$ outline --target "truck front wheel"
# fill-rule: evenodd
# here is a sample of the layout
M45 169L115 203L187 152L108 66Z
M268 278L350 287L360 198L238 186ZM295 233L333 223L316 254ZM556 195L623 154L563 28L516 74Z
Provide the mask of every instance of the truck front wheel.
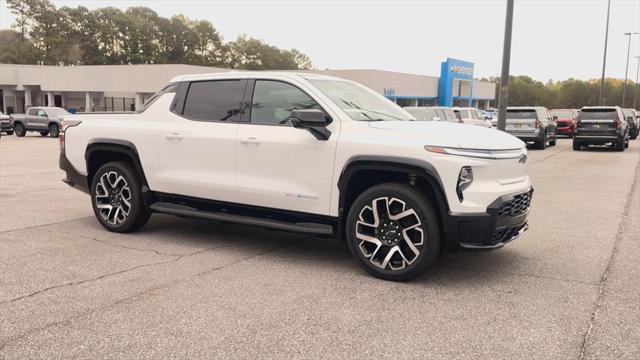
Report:
M143 202L142 187L137 173L130 164L123 162L110 162L99 168L93 178L91 188L91 196L94 213L100 224L109 231L123 233L136 231L147 223L150 217L150 213Z
M347 239L351 253L368 273L382 279L396 281L406 281L422 274L439 258L440 237L439 224L434 206L425 194L411 186L399 183L384 183L370 188L359 195L350 208L347 220Z

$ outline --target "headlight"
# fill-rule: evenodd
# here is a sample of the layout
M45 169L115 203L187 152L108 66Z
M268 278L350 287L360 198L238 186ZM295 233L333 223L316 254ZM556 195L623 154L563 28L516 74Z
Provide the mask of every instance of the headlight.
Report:
M436 153L470 157L488 159L516 159L527 154L527 148L500 150L488 150L470 149L446 147L432 146L424 146L425 151Z
M473 172L471 166L464 166L460 171L457 183L456 192L460 202L462 202L464 198L463 197L463 192L473 181Z

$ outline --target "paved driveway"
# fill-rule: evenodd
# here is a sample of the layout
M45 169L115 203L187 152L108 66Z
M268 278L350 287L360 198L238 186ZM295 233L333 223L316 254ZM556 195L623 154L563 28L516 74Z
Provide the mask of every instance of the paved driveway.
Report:
M3 137L0 143L0 358L12 359L41 358L312 358L527 359L640 358L640 184L640 141L634 141L625 153L598 150L574 152L569 139L560 139L557 147L530 151L529 170L536 187L529 231L521 238L497 252L447 254L432 272L410 283L385 282L366 275L351 258L345 243L295 234L158 215L139 233L126 235L107 233L94 219L87 196L64 185L57 164L57 140L30 135L24 138Z

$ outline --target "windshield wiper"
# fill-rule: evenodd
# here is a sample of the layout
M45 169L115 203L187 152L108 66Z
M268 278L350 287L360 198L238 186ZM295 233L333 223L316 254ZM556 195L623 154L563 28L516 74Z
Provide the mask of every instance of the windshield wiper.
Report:
M353 102L348 101L342 98L340 98L341 101L347 105L356 109L360 110L363 115L369 119L368 121L386 121L383 119L379 118L375 118L375 119L368 114L364 112L369 112L382 115L397 120L403 121L406 120L386 113L370 109L364 108L359 106Z

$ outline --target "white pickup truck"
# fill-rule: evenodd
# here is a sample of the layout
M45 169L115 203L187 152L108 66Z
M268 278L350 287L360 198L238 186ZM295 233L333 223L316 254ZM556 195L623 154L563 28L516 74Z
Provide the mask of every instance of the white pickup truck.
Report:
M59 137L60 123L64 117L70 115L65 109L57 107L29 107L26 114L14 114L10 115L11 123L17 137L24 137L28 131L35 131L39 132L41 136Z
M389 280L408 280L426 271L444 251L496 249L525 232L533 188L525 168L528 153L524 143L511 135L490 129L439 122L416 121L411 115L374 91L351 81L314 74L277 72L231 72L219 74L181 76L175 78L135 114L84 114L65 117L60 140L60 166L66 173L66 183L89 194L97 220L109 231L130 232L143 227L153 212L245 224L331 237L347 241L354 258L372 275Z

